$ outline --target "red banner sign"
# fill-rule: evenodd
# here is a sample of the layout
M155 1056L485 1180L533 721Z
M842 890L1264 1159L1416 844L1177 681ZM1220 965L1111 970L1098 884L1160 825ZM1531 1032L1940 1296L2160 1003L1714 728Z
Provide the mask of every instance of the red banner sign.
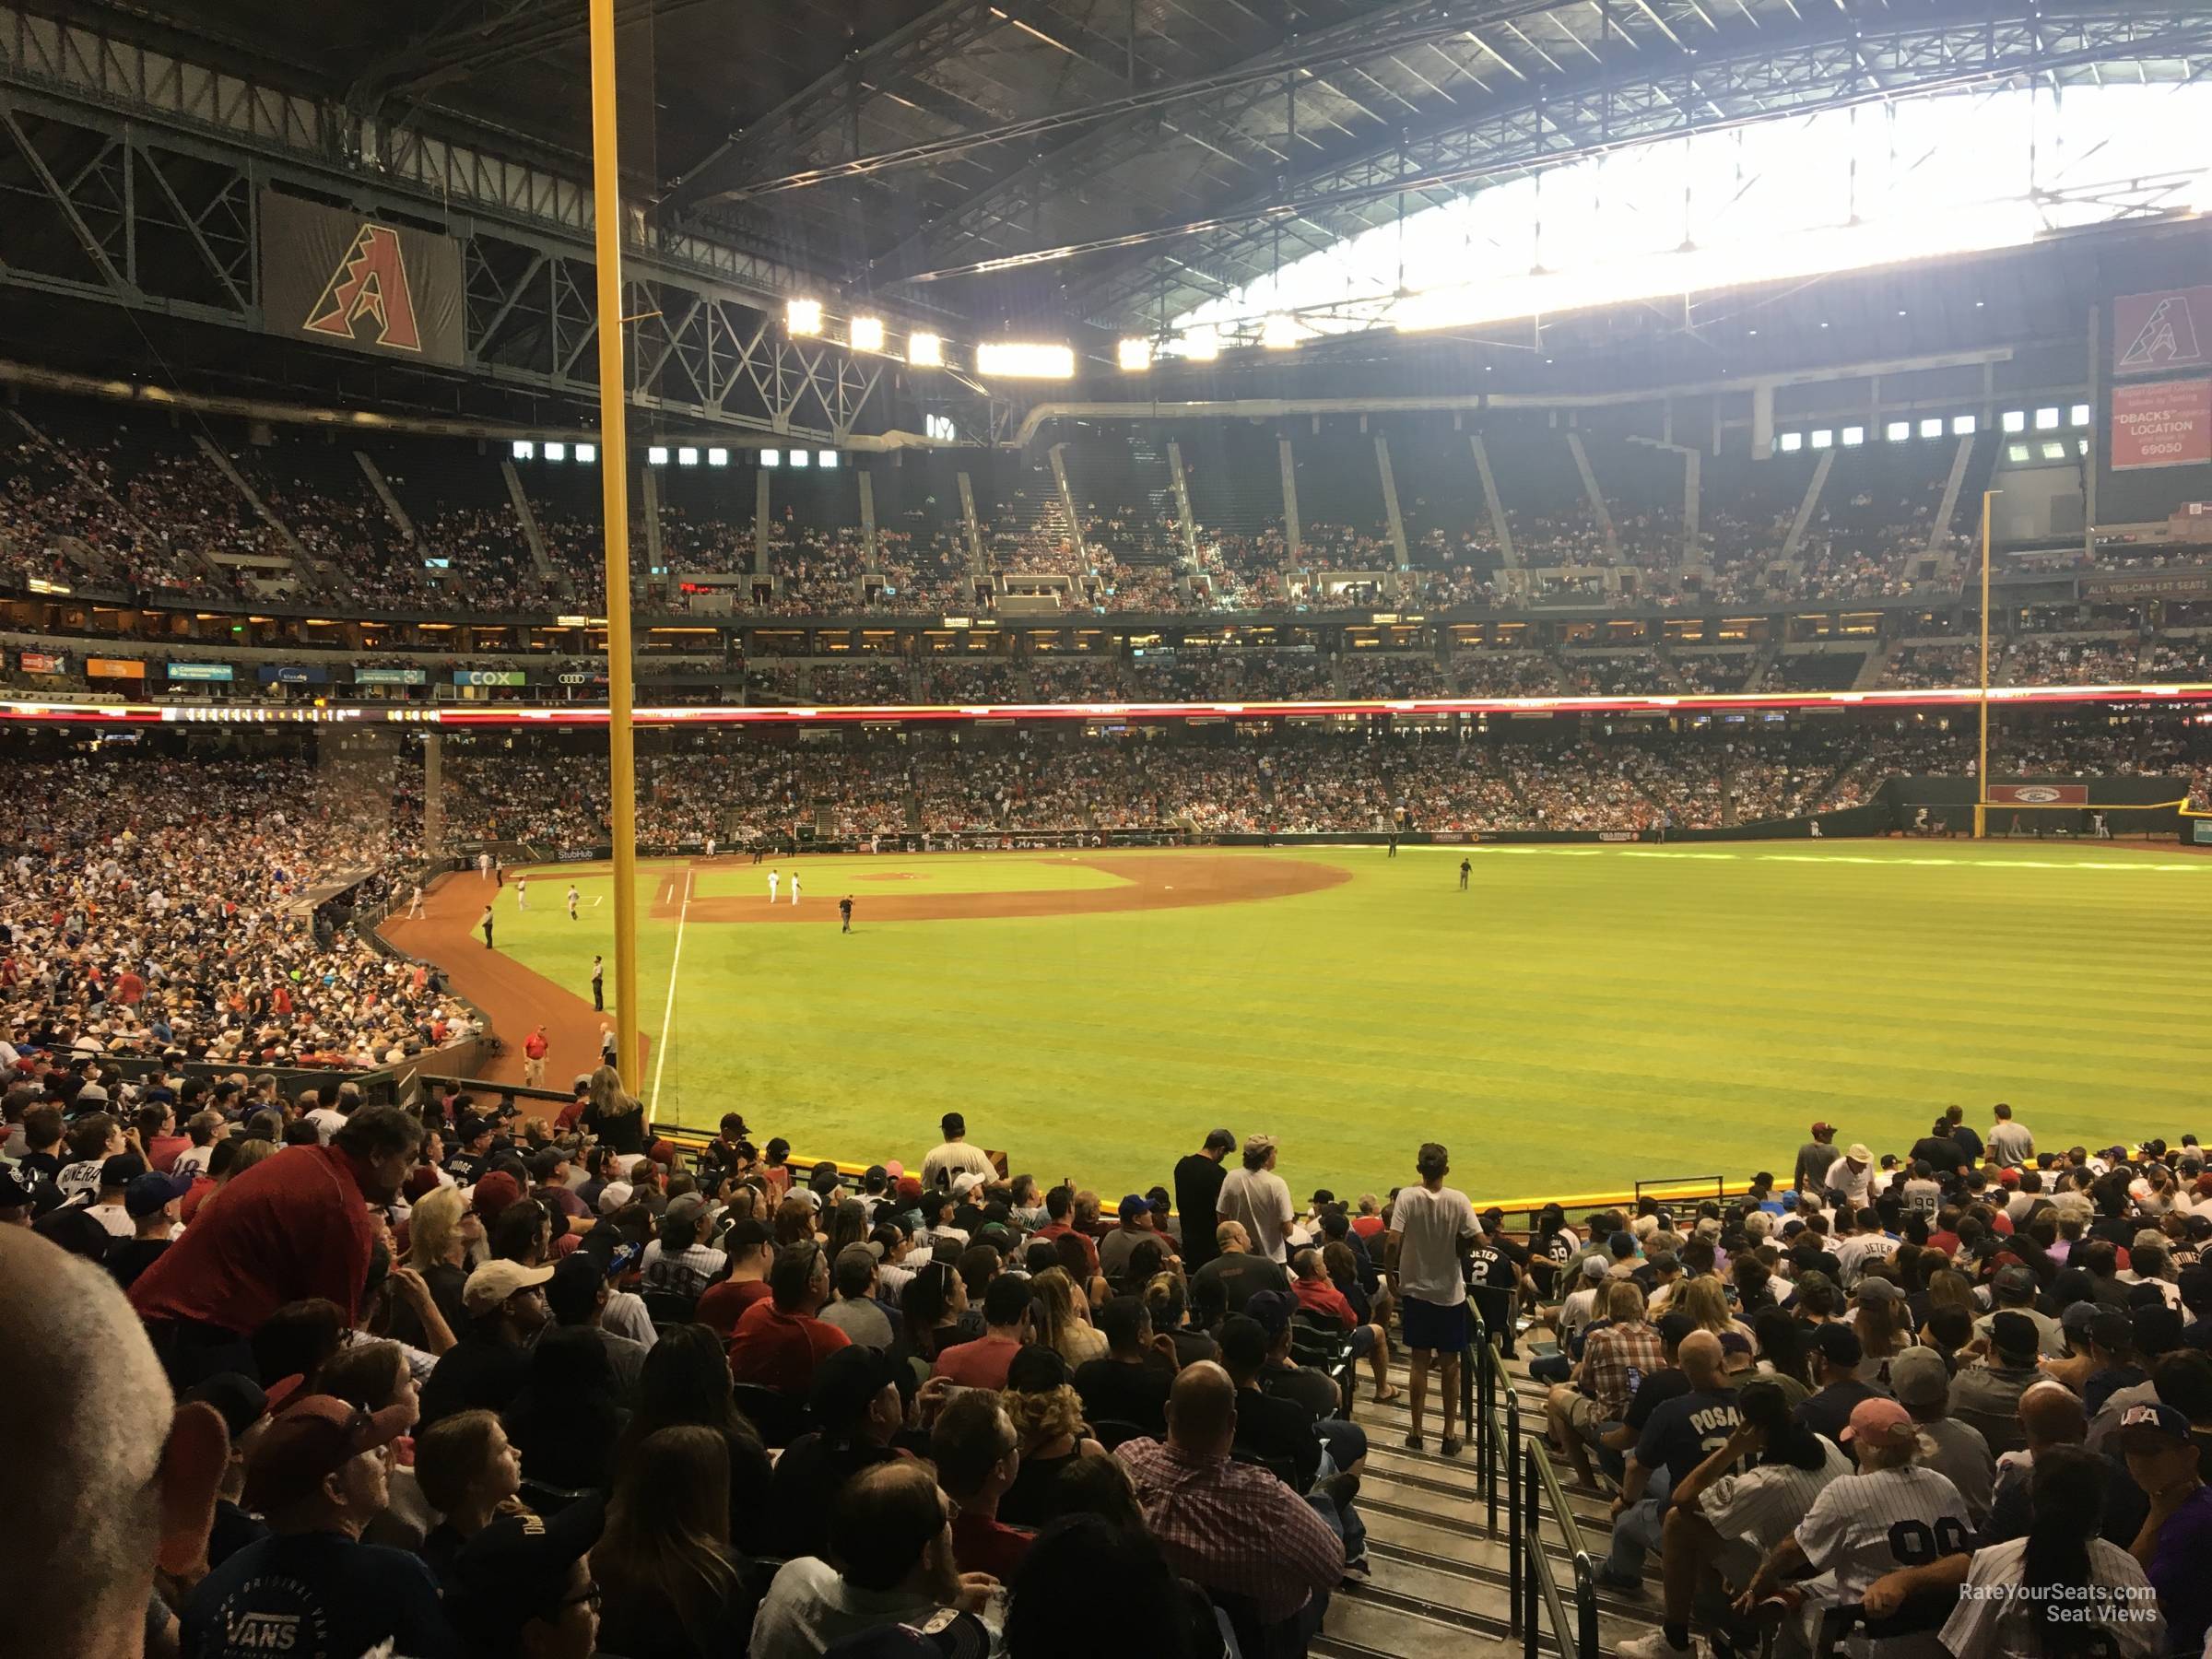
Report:
M2115 387L2112 394L2111 465L2114 471L2212 463L2212 379L2160 382Z
M20 652L20 666L22 671L29 674L52 675L63 675L68 672L67 657L64 654L39 651L27 650Z
M2119 297L2113 303L2113 372L2122 376L2212 366L2212 286Z
M1992 784L1987 791L1989 803L2044 806L2086 805L2089 797L2088 786L2081 784Z

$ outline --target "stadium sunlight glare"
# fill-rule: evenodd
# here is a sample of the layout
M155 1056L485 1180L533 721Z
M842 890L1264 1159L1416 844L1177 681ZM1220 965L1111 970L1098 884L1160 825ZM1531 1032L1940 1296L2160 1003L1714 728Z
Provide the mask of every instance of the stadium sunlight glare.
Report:
M1073 349L1063 345L1019 342L992 342L978 347L977 371L988 378L1071 380L1076 372Z
M853 318L850 325L849 345L853 349L878 353L884 349L886 335L885 324L880 318L864 316Z
M1120 369L1125 371L1137 372L1147 371L1151 367L1153 353L1152 341L1143 338L1130 337L1120 339L1117 347L1117 359Z

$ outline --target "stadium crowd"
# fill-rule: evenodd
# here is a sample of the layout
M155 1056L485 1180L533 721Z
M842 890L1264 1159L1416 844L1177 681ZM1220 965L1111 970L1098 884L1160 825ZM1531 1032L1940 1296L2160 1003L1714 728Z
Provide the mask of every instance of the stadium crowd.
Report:
M1914 1142L1880 1154L1818 1123L1784 1177L1759 1172L1743 1196L1536 1217L1524 1233L1469 1202L1434 1144L1389 1194L1298 1202L1277 1164L1313 1152L1216 1128L1147 1190L1120 1199L1037 1181L980 1149L957 1112L910 1165L801 1165L731 1112L703 1148L659 1140L611 1067L586 1076L549 1119L453 1086L412 1110L159 1077L100 1100L83 1055L11 1044L0 1204L0 1375L41 1446L15 1471L5 1521L45 1565L0 1607L0 1636L67 1654L148 1651L233 1659L310 1627L326 1653L812 1658L871 1631L901 1653L1032 1655L1300 1653L1332 1602L1368 1579L1360 1494L1374 1402L1400 1405L1406 1446L1461 1455L1457 1372L1471 1341L1497 1340L1548 1390L1542 1417L1558 1455L1614 1496L1601 1587L1647 1602L1660 1627L1621 1653L1681 1659L1699 1623L1742 1638L1751 1616L1806 1626L1829 1607L1959 1659L2053 1652L2052 1606L2087 1602L2104 1653L2195 1656L2211 1624L2212 1180L2195 1137L2053 1149L2003 1104L1979 1127L1953 1107Z

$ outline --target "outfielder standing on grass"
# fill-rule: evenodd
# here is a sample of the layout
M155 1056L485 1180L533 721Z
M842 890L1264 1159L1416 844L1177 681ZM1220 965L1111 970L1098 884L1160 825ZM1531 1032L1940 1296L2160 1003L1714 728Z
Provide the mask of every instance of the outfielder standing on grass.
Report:
M1459 890L1468 890L1471 873L1471 861L1464 856L1459 868Z
M518 875L516 888L518 911L527 911L527 874Z
M853 907L853 899L850 894L840 900L839 907L841 922L841 932L848 934L852 931L852 921Z

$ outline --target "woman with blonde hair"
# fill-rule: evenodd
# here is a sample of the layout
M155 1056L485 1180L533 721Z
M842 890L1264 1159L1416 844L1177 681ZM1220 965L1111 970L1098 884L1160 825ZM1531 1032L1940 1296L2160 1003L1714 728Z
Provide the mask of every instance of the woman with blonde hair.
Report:
M623 1463L602 1536L589 1557L590 1572L603 1594L600 1644L608 1652L665 1659L718 1659L745 1651L758 1596L730 1546L728 1467L720 1434L702 1425L663 1428L644 1439Z
M1731 1334L1741 1335L1753 1353L1757 1351L1756 1338L1751 1329L1731 1314L1723 1283L1710 1275L1700 1275L1677 1283L1667 1307L1668 1312L1683 1312L1691 1318L1699 1328L1723 1336Z
M1081 1400L1071 1382L1072 1372L1065 1360L1051 1347L1035 1343L1014 1355L1000 1398L1019 1439L1019 1463L1015 1481L999 1501L998 1518L1008 1525L1041 1528L1061 1513L1060 1473L1083 1457L1106 1455L1103 1446L1087 1435Z
M1852 1324L1859 1337L1863 1355L1856 1375L1860 1382L1887 1392L1889 1386L1889 1371L1892 1359L1907 1348L1917 1346L1906 1300L1899 1287L1890 1280L1869 1273L1863 1276L1854 1290Z
M644 1153L645 1121L641 1100L626 1091L620 1075L613 1066L602 1065L590 1077L587 1087L588 1101L580 1120L584 1128L610 1150L629 1159Z
M1036 1340L1059 1354L1071 1368L1107 1356L1109 1346L1103 1335L1091 1326L1085 1315L1087 1304L1079 1303L1074 1284L1065 1270L1056 1267L1039 1273L1031 1279Z
M224 1170L211 1177L216 1184L195 1202L181 1206L181 1212L187 1224L205 1215L208 1207L219 1200L226 1186L239 1176L276 1153L279 1148L275 1142L263 1138L248 1138L238 1143L236 1151Z
M408 1246L405 1265L419 1275L450 1330L457 1334L471 1327L464 1301L468 1245L465 1203L459 1187L441 1187L426 1194L416 1203L408 1219ZM394 1300L391 1334L398 1340L427 1349L429 1343L421 1320L403 1299Z

